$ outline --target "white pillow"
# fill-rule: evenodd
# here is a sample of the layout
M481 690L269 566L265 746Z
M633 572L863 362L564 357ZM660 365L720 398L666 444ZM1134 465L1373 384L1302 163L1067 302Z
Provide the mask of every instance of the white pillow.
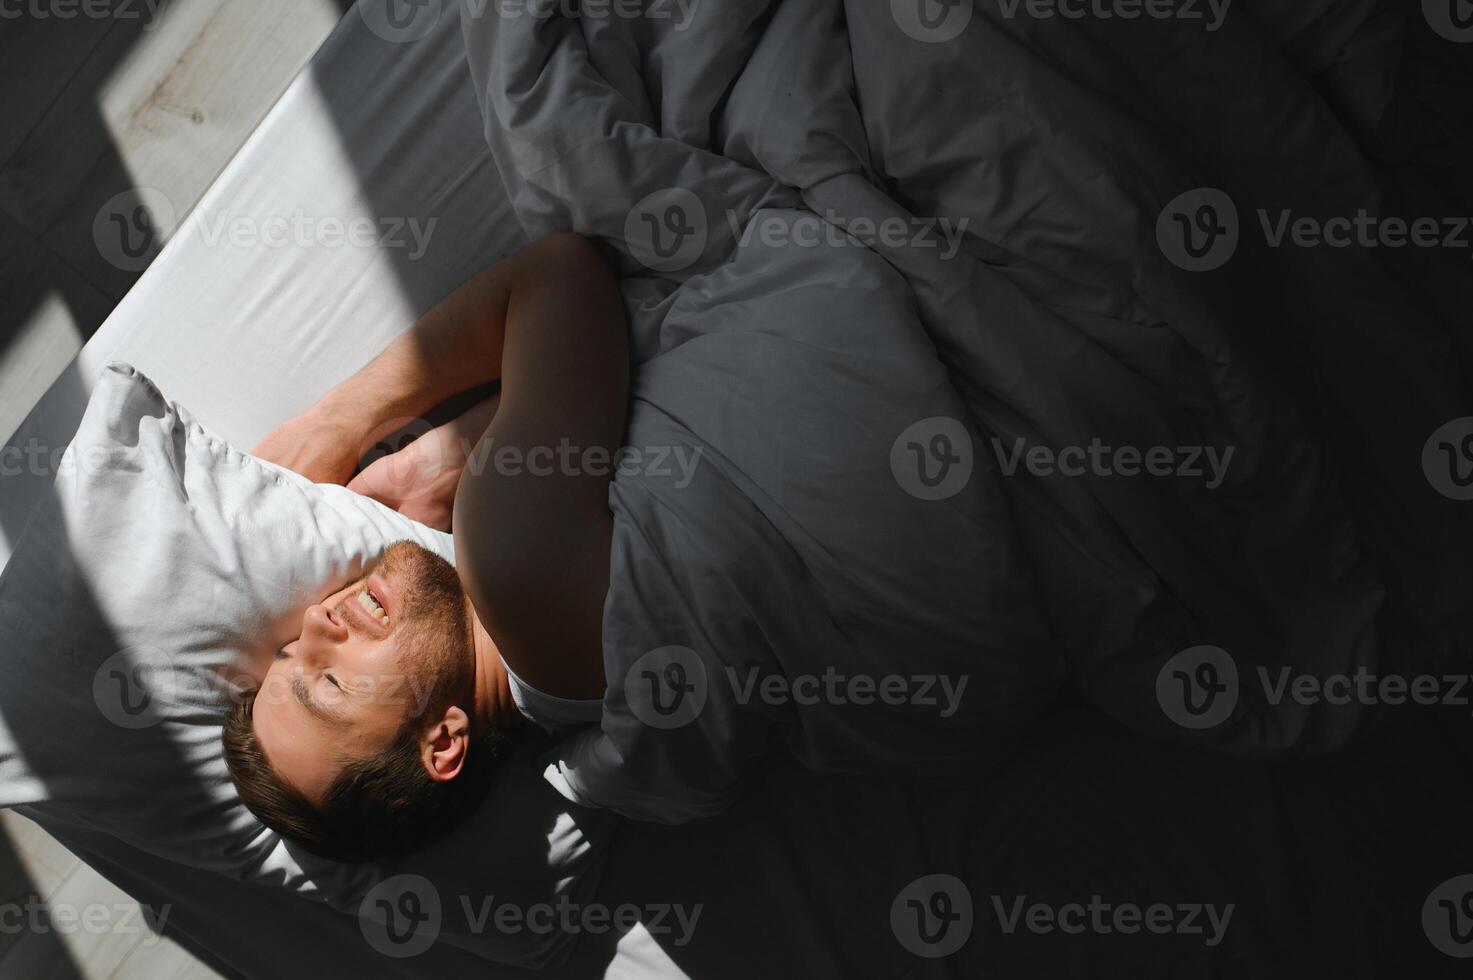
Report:
M483 806L458 831L426 853L381 867L338 865L288 846L239 803L223 759L220 736L243 656L265 657L296 635L305 606L354 579L394 541L410 539L453 561L452 539L341 487L321 485L239 451L211 434L130 365L113 362L104 371L57 476L54 493L33 516L0 580L0 804L100 829L144 851L187 865L316 896L353 913L378 880L404 871L424 874L442 895L495 895L497 903L538 903L588 895L596 883L615 818L571 806L542 781L530 746L507 763ZM573 936L530 933L464 935L453 920L441 925L441 938L500 961L540 966L560 958ZM447 921L461 903L446 900Z

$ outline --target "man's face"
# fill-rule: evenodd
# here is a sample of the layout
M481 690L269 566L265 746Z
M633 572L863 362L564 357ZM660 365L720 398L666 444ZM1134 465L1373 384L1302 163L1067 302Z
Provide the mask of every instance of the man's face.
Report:
M444 576L429 573L436 557L410 541L392 545L371 573L305 610L299 638L283 648L264 677L252 710L252 722L260 748L276 772L314 803L319 802L345 762L372 757L383 750L406 723L420 721L427 732L433 727L437 685L473 670L470 640L464 629L464 594Z

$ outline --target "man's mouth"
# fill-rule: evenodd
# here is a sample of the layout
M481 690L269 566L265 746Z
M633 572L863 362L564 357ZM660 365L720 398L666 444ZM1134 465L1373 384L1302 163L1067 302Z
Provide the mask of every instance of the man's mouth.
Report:
M366 588L357 594L357 600L364 610L385 626L389 623L386 611L383 606L373 595L370 590Z

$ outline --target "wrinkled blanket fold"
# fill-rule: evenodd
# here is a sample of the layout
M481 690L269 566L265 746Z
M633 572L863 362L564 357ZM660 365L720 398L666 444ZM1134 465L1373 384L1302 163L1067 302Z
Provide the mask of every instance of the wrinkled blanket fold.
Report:
M1380 209L1385 190L1371 162L1393 101L1402 15L1376 0L1242 0L1218 20L1028 18L1009 2L727 0L684 7L649 0L640 17L569 15L568 4L462 2L462 22L488 139L519 218L531 236L571 229L608 244L620 265L633 337L634 385L627 443L647 464L620 470L609 495L616 525L605 627L605 722L563 743L547 776L570 798L648 820L683 821L724 807L758 758L781 745L812 768L952 779L988 766L1065 683L1134 729L1243 756L1273 758L1332 750L1364 727L1374 707L1300 703L1275 686L1285 676L1426 671L1469 660L1470 524L1466 505L1437 492L1423 466L1423 447L1438 427L1467 414L1467 254L1275 247L1270 232L1284 211L1321 220ZM1174 201L1202 188L1222 193L1237 210L1236 253L1200 271L1162 235ZM1176 683L1187 702L1223 693L1229 709L1206 725L1172 702ZM649 466L660 453L694 467ZM942 11L967 21L950 37ZM1156 449L1162 474L1139 472Z

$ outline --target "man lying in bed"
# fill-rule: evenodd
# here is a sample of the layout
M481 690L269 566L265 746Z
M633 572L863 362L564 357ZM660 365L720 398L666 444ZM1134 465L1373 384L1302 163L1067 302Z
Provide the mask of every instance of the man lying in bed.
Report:
M438 305L365 368L268 436L254 453L321 482L348 483L365 445L393 419L419 416L453 396L499 379L500 395L365 470L348 485L432 525L448 528L453 508L457 568L410 541L393 546L367 577L323 598L304 613L299 639L283 647L257 691L236 708L225 728L226 757L243 802L269 826L310 850L339 859L361 860L414 849L472 810L499 755L525 720L549 730L596 722L604 685L601 633L613 521L607 502L612 467L555 466L559 447L576 446L579 459L613 458L623 435L629 374L623 308L612 274L594 245L575 235L550 237L485 271ZM526 463L498 468L498 453Z

